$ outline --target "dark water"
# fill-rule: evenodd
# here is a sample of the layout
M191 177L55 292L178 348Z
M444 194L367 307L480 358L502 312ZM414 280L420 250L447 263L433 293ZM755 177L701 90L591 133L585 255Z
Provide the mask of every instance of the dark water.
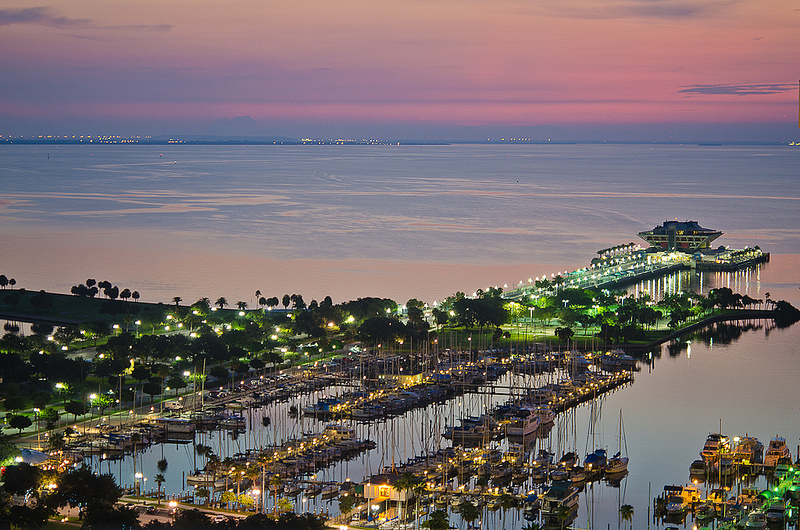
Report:
M661 291L692 285L704 289L724 285L756 298L786 299L800 307L800 207L799 150L786 147L741 147L561 145L557 146L314 147L83 147L2 146L0 156L3 189L0 201L0 272L16 279L19 287L63 291L91 276L140 291L144 300L169 302L176 295L189 302L204 296L250 301L256 288L269 297L298 292L308 300L329 295L337 302L364 296L386 296L401 302L414 297L430 302L456 292L503 284L586 265L598 249L637 240L635 234L677 216L726 233L718 242L736 247L757 244L773 254L771 262L757 271L654 283L640 288ZM617 489L598 482L583 496L577 524L584 528L617 528L619 504L635 506L634 528L645 528L651 499L667 484L683 484L709 432L757 436L765 445L778 433L796 450L800 429L796 387L800 376L800 328L775 329L761 322L748 331L728 333L732 340L695 338L679 347L664 347L636 376L634 384L606 396L593 409L586 404L564 419L541 444L573 447L583 456L594 445L617 448L619 414L622 409L631 471ZM417 425L483 404L467 400L403 416L389 423L358 427L359 434L380 441L377 450L320 474L322 479L357 481L396 458L400 462L440 439L425 441ZM143 458L143 473L152 480L162 451L170 463L165 489L177 493L194 460L191 446L171 445L151 449ZM286 403L251 413L256 424L267 414L283 438L315 426L288 421ZM204 441L229 454L263 442L267 435L256 429L230 441L221 437ZM122 484L134 480L131 461L109 465ZM486 516L484 527L500 527L500 515ZM525 523L509 515L505 527L519 528ZM299 501L313 510L325 505Z

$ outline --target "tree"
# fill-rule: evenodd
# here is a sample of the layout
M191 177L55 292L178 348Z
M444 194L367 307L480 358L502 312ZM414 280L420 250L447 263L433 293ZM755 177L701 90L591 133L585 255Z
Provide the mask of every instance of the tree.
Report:
M274 499L273 514L277 514L278 504L278 497L277 499L278 491L283 484L283 480L281 479L279 474L276 473L271 476L270 482L270 486L273 491Z
M172 302L174 303L176 307L179 307L180 303L182 300L183 299L179 296L176 296L172 298Z
M115 506L106 504L102 504L87 511L82 528L86 529L99 530L121 529L132 530L141 528L138 518L138 512L133 506Z
M467 501L468 502L462 502L459 506L459 513L464 521L468 523L468 528L472 528L474 521L481 516L481 512L480 508L471 502Z
M11 415L7 420L9 427L18 429L18 434L21 434L22 430L32 425L32 420L28 416L20 415Z
M278 500L278 509L280 513L285 514L292 511L294 507L293 503L286 498L284 496Z
M559 522L562 529L564 528L571 517L572 517L573 513L572 509L569 506L561 504L557 509L556 513L556 517Z
M86 409L85 402L76 400L71 400L65 404L64 408L66 413L74 415L74 422L77 422L77 416L86 414Z
M85 465L79 468L74 469L60 475L56 481L57 487L51 495L53 499L53 504L60 507L68 505L84 507L88 510L104 505L112 505L118 501L122 493L111 475L96 475Z
M142 392L148 394L150 397L150 402L153 403L153 396L161 394L161 384L157 383L151 381L146 383L142 386Z
M625 504L620 507L619 512L622 519L626 524L626 528L631 521L634 515L634 506L627 504Z
M227 300L223 297L219 297L215 302L215 306L216 306L221 310L228 304Z
M33 491L38 487L42 472L40 468L26 463L19 463L21 464L6 467L3 476L4 481L3 488L6 492L13 495L24 496Z
M338 504L339 502L339 512L344 515L348 515L349 513L357 503L355 495L347 494L339 497Z
M431 512L427 520L422 523L422 527L432 530L448 530L449 526L449 519L446 510L436 510Z
M166 481L165 476L161 473L159 473L154 476L154 480L158 485L158 503L160 506L161 494L161 487L162 483Z
M247 302L243 301L238 301L236 302L237 308L241 311L242 311L246 310L248 306Z
M399 477L393 485L394 488L400 492L407 493L414 488L418 480L411 472L405 472ZM400 520L401 522L406 519L404 511L401 507L398 511ZM404 510L407 512L407 505Z
M16 395L12 395L5 398L4 403L4 408L9 411L16 411L25 408L26 404L25 400L20 396Z
M561 341L567 343L574 335L574 331L570 328L565 326L563 327L559 327L555 329L555 333Z
M141 382L151 377L152 373L150 368L142 364L137 364L133 369L131 373L131 377L135 378L141 385Z

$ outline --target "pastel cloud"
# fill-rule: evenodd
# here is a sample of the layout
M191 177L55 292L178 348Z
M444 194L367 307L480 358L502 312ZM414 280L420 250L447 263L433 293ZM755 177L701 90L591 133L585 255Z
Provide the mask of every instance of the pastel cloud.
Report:
M695 85L689 86L678 91L679 93L694 94L717 95L727 95L744 96L759 95L778 94L797 90L797 85L785 83L772 83L770 84L732 85L728 84L706 85Z

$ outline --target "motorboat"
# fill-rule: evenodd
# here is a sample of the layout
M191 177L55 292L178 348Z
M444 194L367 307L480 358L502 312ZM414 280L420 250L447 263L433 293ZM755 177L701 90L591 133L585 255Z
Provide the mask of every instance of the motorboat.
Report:
M339 486L335 484L330 484L322 488L321 494L323 498L332 498L337 496L339 491Z
M541 497L541 512L545 519L552 518L557 518L560 512L565 508L571 510L577 510L579 495L579 490L568 482L554 482Z
M506 426L506 432L507 436L521 437L522 436L530 436L536 432L540 424L540 420L537 414L533 411L526 411L523 408L523 411L528 413L524 417L514 416Z
M778 460L773 473L776 479L782 480L788 476L792 467L792 462L790 458L784 457L778 458Z
M560 466L550 471L550 479L555 482L559 481L563 481L570 480L571 475L569 469L565 467Z
M745 528L751 530L761 529L765 529L767 526L766 514L760 510L754 510L746 517Z
M712 502L705 502L700 504L694 509L694 513L695 517L698 521L704 522L708 522L716 517L716 509Z
M305 496L311 498L315 497L320 494L323 488L320 484L316 483L311 483L306 486L305 491Z
M757 464L763 462L764 446L757 438L750 436L734 438L735 445L733 449L735 461L739 465Z
M730 446L730 441L728 437L719 433L710 433L708 436L700 455L705 462L709 464L713 464L718 460L721 453L727 452Z
M782 501L777 501L772 503L765 513L765 518L768 524L782 524L785 520L786 504Z
M762 503L762 500L757 489L749 488L743 488L741 492L737 497L736 502L737 504L741 505L747 509L752 509L758 506Z
M356 438L355 430L349 427L340 424L330 423L325 426L322 432L322 437L334 442L352 440Z
M707 465L705 461L701 459L699 459L692 462L690 466L689 471L691 476L704 476L707 472Z
M780 436L775 436L770 442L764 457L764 467L773 468L777 465L779 458L791 458L790 450L786 443L786 439Z
M684 497L680 495L672 495L667 498L665 504L665 510L668 515L681 515L685 513L689 510L689 505Z
M283 492L285 496L290 497L295 497L300 493L301 489L301 485L297 482L289 482L284 485Z

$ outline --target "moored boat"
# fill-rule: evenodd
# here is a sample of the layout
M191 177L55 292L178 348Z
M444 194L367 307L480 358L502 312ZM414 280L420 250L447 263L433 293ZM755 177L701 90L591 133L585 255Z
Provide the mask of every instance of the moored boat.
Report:
M729 437L719 433L710 433L708 436L703 448L700 453L703 460L710 464L716 463L721 453L728 451L730 442Z
M777 465L779 458L791 458L790 450L786 443L786 439L780 436L775 436L770 442L765 455L763 463L765 467L773 468Z

